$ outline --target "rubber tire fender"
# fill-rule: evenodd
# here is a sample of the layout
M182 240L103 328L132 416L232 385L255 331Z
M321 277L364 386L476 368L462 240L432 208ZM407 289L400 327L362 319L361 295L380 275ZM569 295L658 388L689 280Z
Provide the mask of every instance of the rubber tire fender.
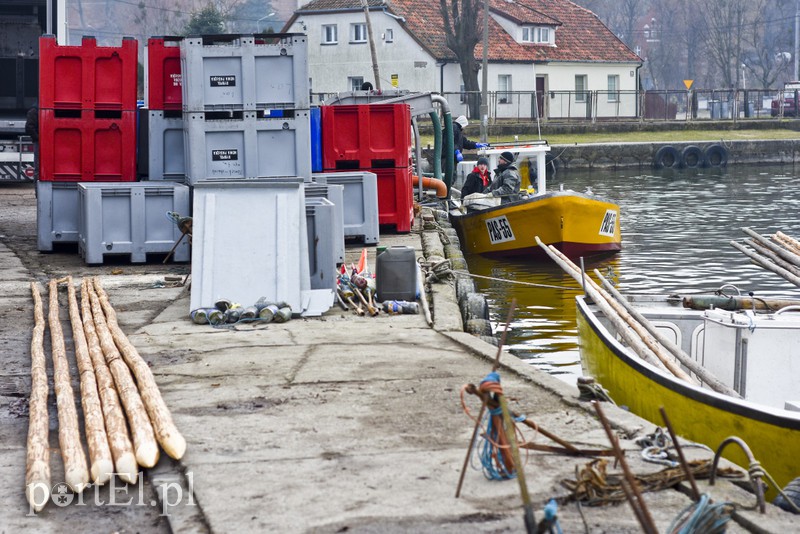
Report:
M728 152L726 148L719 144L712 144L705 148L704 153L707 166L712 167L721 167L726 165L728 160Z
M688 145L681 151L681 163L684 168L697 168L706 166L705 154L702 149L694 145Z
M796 506L800 507L800 477L798 477L789 482L783 489L783 491L786 495ZM781 508L786 511L793 513L797 513L786 501L783 496L779 494L773 501L773 504Z
M672 145L667 145L659 148L656 152L653 161L653 167L657 169L678 167L682 161L677 150Z

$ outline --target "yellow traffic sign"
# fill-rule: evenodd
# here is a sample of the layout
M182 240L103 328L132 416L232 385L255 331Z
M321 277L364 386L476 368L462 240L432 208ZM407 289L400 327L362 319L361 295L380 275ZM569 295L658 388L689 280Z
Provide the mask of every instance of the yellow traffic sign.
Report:
M692 83L693 85L693 80L691 79L684 79L683 82L687 89L687 90L691 89Z
M398 75L396 74L392 74L391 77L391 85L396 88L397 88L399 84Z

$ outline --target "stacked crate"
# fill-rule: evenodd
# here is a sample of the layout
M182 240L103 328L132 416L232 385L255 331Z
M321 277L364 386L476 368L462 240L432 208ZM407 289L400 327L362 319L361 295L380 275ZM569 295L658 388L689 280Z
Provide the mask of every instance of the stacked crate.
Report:
M193 185L208 180L276 179L282 177L302 177L309 182L311 174L309 92L306 36L297 34L276 34L272 35L235 35L188 37L181 41L181 71L184 79L182 101L185 141L185 151L188 182Z
M410 107L406 104L371 104L357 105L322 106L322 161L324 172L361 171L371 172L377 175L379 224L393 226L397 232L409 232L413 221L412 168L410 164L411 138L411 124Z
M99 47L93 37L84 37L80 46L59 46L54 35L40 37L39 87L39 117L40 167L37 185L37 218L39 251L52 251L54 242L78 243L78 182L130 182L136 180L136 137L137 41L125 37L119 47Z
M139 173L152 181L163 180L186 183L186 160L184 154L185 140L182 113L182 78L180 58L180 43L183 37L167 36L148 38L145 55L146 88L146 106L140 112L139 169Z

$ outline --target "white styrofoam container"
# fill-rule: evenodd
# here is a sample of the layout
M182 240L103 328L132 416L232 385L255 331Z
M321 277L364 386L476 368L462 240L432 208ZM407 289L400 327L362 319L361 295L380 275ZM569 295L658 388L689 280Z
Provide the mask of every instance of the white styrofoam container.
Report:
M294 178L290 181L253 180L249 181L219 181L199 182L194 186L193 217L192 277L190 310L205 307L212 307L217 300L224 298L245 306L253 305L261 296L272 301L286 301L297 314L303 309L306 292L310 291L310 282L304 189L302 178Z
M175 247L171 260L178 262L187 262L190 258L188 238L181 239L181 233L177 225L167 216L167 212L176 212L184 217L190 214L189 186L170 182L156 181L150 182L107 183L78 183L79 207L78 248L87 264L101 264L107 255L129 255L132 263L145 263L148 253L167 254Z

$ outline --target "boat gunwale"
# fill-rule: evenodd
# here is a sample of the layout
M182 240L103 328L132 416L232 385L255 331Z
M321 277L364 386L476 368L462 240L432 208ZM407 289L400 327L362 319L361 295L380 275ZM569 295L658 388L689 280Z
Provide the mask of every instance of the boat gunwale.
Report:
M606 198L570 190L560 190L558 191L549 191L539 195L536 195L516 201L491 207L464 213L457 211L449 211L451 219L461 220L515 207L557 197L576 197L608 204L615 206L619 209L618 204Z
M595 312L590 309L584 295L577 295L575 299L578 312L584 319L599 339L621 362L630 367L639 374L661 386L699 403L734 414L775 426L792 430L800 430L800 412L792 412L758 404L751 401L730 397L717 392L692 385L670 376L632 354L630 349L621 344L599 320Z

